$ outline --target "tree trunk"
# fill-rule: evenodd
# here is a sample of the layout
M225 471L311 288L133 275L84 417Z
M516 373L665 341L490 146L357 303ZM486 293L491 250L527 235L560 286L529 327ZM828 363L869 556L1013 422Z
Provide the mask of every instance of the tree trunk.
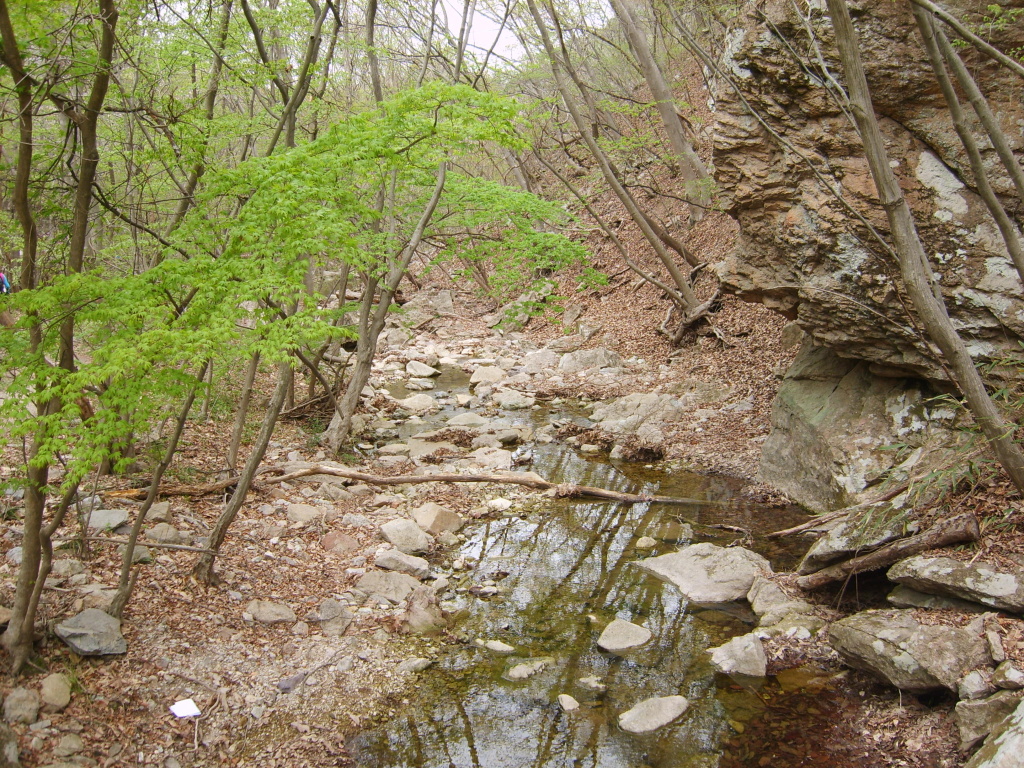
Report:
M827 0L848 87L851 106L882 205L887 215L905 287L927 333L945 358L970 409L1001 464L1018 491L1024 492L1024 455L1013 439L1014 426L1006 423L990 397L963 341L952 324L935 283L911 212L892 170L872 104L860 54L857 36L844 0Z

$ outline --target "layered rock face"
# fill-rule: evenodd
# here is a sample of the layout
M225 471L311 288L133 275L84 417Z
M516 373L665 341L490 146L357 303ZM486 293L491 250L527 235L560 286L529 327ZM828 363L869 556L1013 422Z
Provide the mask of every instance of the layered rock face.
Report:
M864 402L848 403L820 377L789 376L776 407L776 438L766 443L764 480L782 482L790 496L817 510L841 505L887 467L878 449L903 429L888 411L897 400L920 404L931 386L948 389L948 376L941 360L925 340L900 282L898 263L871 231L888 238L888 226L856 131L841 102L824 84L843 77L824 3L766 0L755 7L728 41L725 67L740 91L720 81L715 104L715 171L725 207L741 226L737 247L716 267L727 289L793 317L806 333L804 360L819 348L850 361L849 370L833 371L836 384L855 382ZM976 184L920 42L909 2L881 3L858 0L850 3L876 108L893 165L914 215L952 318L980 364L1018 359L1024 331L1024 290L989 213L975 191ZM1024 155L1024 87L1013 76L965 47L960 49L1019 158ZM1008 177L964 99L992 184L1007 210L1021 222L1024 214ZM1024 24L984 30L1005 51L1022 45ZM986 3L956 0L944 5L957 17L981 24ZM1018 365L995 368L993 375L1018 376ZM887 422L876 436L869 422ZM881 403L874 415L869 413L872 396ZM774 456L781 445L790 458ZM819 458L806 467L801 456Z
M731 38L726 65L742 92L742 99L729 85L720 83L716 100L715 165L725 207L741 227L738 247L717 267L726 285L741 296L773 306L798 321L817 345L832 348L842 356L871 362L878 373L944 380L947 375L919 335L900 286L898 266L865 226L866 222L884 234L889 230L854 126L823 82L827 78L843 79L823 2L794 4L786 0L768 0L750 12L746 25ZM1024 334L1024 292L990 216L974 190L975 182L919 40L909 2L881 3L860 0L851 4L874 102L893 163L942 286L949 310L978 360L1001 359L1015 353ZM1011 74L960 48L1019 157L1024 150L1024 90ZM1013 199L1012 184L987 141L981 141L992 184L1005 203ZM979 21L987 3L958 0L944 4L956 17ZM992 32L1000 46L1021 46L1021 24ZM807 20L798 17L795 7L812 9ZM760 121L749 114L743 99L760 114ZM808 22L818 38L812 46L808 38ZM971 113L975 136L983 136ZM1008 205L1009 210L1021 216L1020 206ZM784 147L770 133L784 137Z

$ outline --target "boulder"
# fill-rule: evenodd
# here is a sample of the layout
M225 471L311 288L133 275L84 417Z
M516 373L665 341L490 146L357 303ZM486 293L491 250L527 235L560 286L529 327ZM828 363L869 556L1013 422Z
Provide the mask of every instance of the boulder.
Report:
M687 699L681 695L650 698L640 702L630 709L620 714L618 718L619 727L630 733L638 734L649 733L667 725L685 713L689 705Z
M5 723L0 723L0 768L20 768L19 741L18 735L10 726Z
M965 562L946 557L915 556L899 562L888 571L888 579L922 592L949 596L1016 613L1024 612L1024 571L1009 570L985 563Z
M868 363L845 359L824 348L815 347L807 342L787 372L773 404L771 433L764 443L758 477L812 511L824 512L859 502L857 494L897 465L899 453L890 449L893 444L923 445L945 440L952 410L929 401L932 391L920 382L874 376ZM888 504L874 511L874 519L887 515ZM867 525L865 529L869 542L878 525Z
M1019 768L1022 754L1024 754L1024 701L1017 705L1015 710L994 727L989 737L964 768Z
M766 673L767 659L762 642L756 634L750 633L735 638L720 646L707 650L711 655L711 663L719 671L725 674L752 677L764 677Z
M429 564L425 559L411 555L393 549L384 551L375 557L374 564L378 567L383 569L407 574L417 579L426 578L430 572Z
M163 501L152 504L147 514L146 519L151 522L156 523L167 523L171 522L172 516L171 509L171 505L169 501Z
M378 571L372 571L363 575L356 583L356 589L367 594L380 596L395 604L402 603L416 587L420 586L419 581L412 577L401 573Z
M498 407L504 410L521 410L531 408L536 402L535 398L517 391L511 390L497 393L493 396L493 400Z
M752 585L747 597L753 611L759 618L760 625L767 627L777 624L788 616L795 614L809 614L813 612L813 606L806 601L790 597L777 584L762 576L757 576Z
M596 368L620 368L624 365L622 359L616 352L603 348L586 349L567 353L559 360L558 371L563 374L572 374Z
M756 553L740 547L724 548L708 543L700 543L688 546L676 552L635 562L636 566L676 586L689 600L699 603L723 603L746 598L757 576L772 570L766 559Z
M525 354L523 359L523 363L525 371L530 374L538 374L548 372L556 369L561 358L560 354L550 349L542 349Z
M428 551L434 540L412 520L401 518L387 522L380 527L381 532L388 541L399 550L406 554L414 554Z
M113 509L93 510L89 516L89 529L94 530L113 530L128 522L131 513L127 510Z
M1021 702L1024 692L1005 690L983 699L959 701L954 709L954 719L959 729L961 740L961 749L967 751L991 733L1006 718L1017 709Z
M615 619L607 625L597 641L598 646L603 650L615 653L629 650L645 644L651 639L652 633L649 629L620 619Z
M400 314L389 318L389 323L401 323L413 328L429 319L440 316L455 314L453 292L447 289L439 290L425 288L416 291L411 298L402 305ZM403 346L409 341L409 336L405 333L405 340L398 346Z
M684 419L687 412L682 401L672 395L652 393L634 393L594 407L591 417L597 429L615 434L629 435L634 434L642 440L656 444L664 441L663 427L667 424L677 424Z
M866 610L833 623L829 630L829 642L847 665L874 673L897 688L917 693L944 689L956 692L958 681L968 672L992 664L987 641L970 629L941 625L923 625L915 618L912 610Z
M304 524L310 523L325 515L325 510L312 505L297 503L290 503L287 508L286 515L289 520Z
M465 461L471 466L486 470L510 470L512 466L512 452L503 449L487 447L483 447L475 450L466 456Z
M314 619L320 622L321 629L326 636L335 637L343 634L351 623L353 615L343 603L333 598L325 598L319 605Z
M916 532L916 527L909 531L903 519L886 520L879 521L868 516L856 516L840 523L812 544L797 568L797 572L801 574L813 573L837 562L867 553L897 539Z
M473 429L486 427L490 424L490 420L472 411L468 411L456 415L447 420L447 426L452 427L465 427Z
M7 723L14 723L31 724L36 722L40 706L40 697L35 691L22 687L16 687L5 697L3 705L4 718Z
M563 711L567 713L575 711L580 708L580 704L575 698L568 694L559 694L557 697L557 702Z
M287 623L295 622L297 618L293 610L285 604L266 600L251 600L245 608L245 612L252 616L254 620L264 624Z
M179 531L168 523L160 523L146 530L145 538L155 542L174 545L178 545L187 543L189 539L188 535Z
M361 546L358 540L351 536L337 531L330 531L321 539L320 544L324 549L337 555L342 555L357 551Z
M1017 665L1010 661L1003 661L996 668L992 676L992 683L998 688L1010 690L1017 690L1024 689L1024 672Z
M403 399L399 399L395 401L397 405L404 409L413 413L424 413L438 409L439 407L436 400L432 396L425 394L417 394Z
M440 375L440 371L420 361L412 360L407 363L406 368L406 372L411 376L419 378L428 378Z
M922 608L936 610L955 610L960 612L981 613L989 610L984 606L972 602L944 596L923 593L902 584L896 586L887 596L887 601L893 606L899 608Z
M410 634L423 635L435 634L446 627L447 622L438 604L436 593L429 586L419 585L409 594L408 603L399 623L400 631Z
M465 520L455 512L434 502L429 502L413 510L412 514L415 521L423 530L434 536L438 536L444 531L455 533L465 524Z
M504 673L503 677L507 680L515 682L521 681L527 679L549 667L555 660L550 657L544 657L513 665Z
M54 631L72 650L82 656L123 654L127 652L127 644L120 630L121 621L97 608L87 608L74 616L58 624Z
M48 712L60 712L70 703L72 692L70 683L65 675L58 673L53 673L44 678L41 684L41 698L44 709Z
M501 368L497 366L479 366L474 371L470 379L470 385L474 386L482 384L495 384L503 380L506 376L505 371Z

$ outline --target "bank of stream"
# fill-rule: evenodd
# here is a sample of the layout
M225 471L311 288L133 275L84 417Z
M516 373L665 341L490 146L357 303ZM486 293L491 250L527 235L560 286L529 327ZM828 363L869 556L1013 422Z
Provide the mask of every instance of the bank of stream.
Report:
M693 539L727 545L737 540L766 556L777 570L792 567L799 555L800 544L763 538L764 533L807 519L797 509L763 508L739 498L742 481L586 455L559 441L529 446L531 469L550 481L602 487L619 491L707 500L693 505L594 503L546 498L528 507L513 506L496 519L467 526L463 546L445 556L470 564L469 573L452 572L454 597L449 593L442 605L455 619L456 643L423 674L396 716L374 730L366 731L347 744L358 764L378 768L581 766L675 768L719 765L725 741L765 708L763 693L753 685L738 685L713 671L705 650L750 630L753 615L743 605L691 606L674 588L632 566L637 559L670 552ZM681 694L689 700L689 710L676 722L647 735L632 735L618 728L616 717L645 698ZM649 643L623 656L601 651L595 643L601 631L615 617L643 625L654 633ZM545 408L503 414L507 426L537 425L561 418L582 419L578 413L553 413ZM515 665L542 659L548 663L540 672L522 681L509 681L506 674ZM403 434L431 428L453 414L449 408L436 416L402 428ZM509 654L495 653L479 644L494 639L514 648ZM581 708L567 712L557 703L559 694L570 694ZM449 372L439 385L456 392L463 383ZM479 586L494 584L500 591L492 597L478 597ZM637 549L640 537L654 538L654 549Z

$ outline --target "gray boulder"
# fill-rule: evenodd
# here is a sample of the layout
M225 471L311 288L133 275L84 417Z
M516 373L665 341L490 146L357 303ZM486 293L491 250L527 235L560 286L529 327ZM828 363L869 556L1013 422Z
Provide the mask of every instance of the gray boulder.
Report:
M407 363L406 368L407 373L414 377L423 378L428 378L440 375L440 371L426 364L419 361L412 360Z
M465 520L455 512L441 505L432 502L428 502L413 510L412 515L417 525L431 535L437 536L446 531L454 534L465 524Z
M476 368L471 376L470 381L471 386L475 386L481 384L494 384L503 380L506 375L504 370L497 366L481 366Z
M910 534L902 520L891 520L887 522L878 522L858 516L853 519L845 521L837 525L812 545L797 568L799 574L809 574L842 560L848 559L859 554L864 554L892 541Z
M997 687L1002 689L1015 690L1024 689L1024 672L1016 665L1010 661L1003 661L997 667L992 676L992 683Z
M306 524L310 523L324 516L325 512L323 509L309 504L292 503L287 506L286 516L290 521Z
M684 696L675 696L656 697L644 700L618 716L618 725L625 731L636 734L649 733L667 725L682 715L688 708L688 701Z
M382 525L380 529L385 538L400 551L406 554L412 554L429 551L431 545L434 540L413 521L406 519L396 519Z
M756 553L740 547L724 548L708 543L700 543L683 548L678 552L638 561L633 564L674 585L690 600L699 603L722 603L746 598L757 576L772 570L766 559Z
M293 610L286 604L263 600L251 600L246 607L245 612L251 615L255 621L266 624L285 623L295 622L297 618Z
M376 556L374 563L378 568L407 574L417 579L422 579L429 575L430 571L429 563L425 559L394 550L387 550Z
M503 410L521 410L531 408L536 402L535 398L514 390L496 393L493 397L494 402Z
M598 429L615 434L636 434L640 439L653 443L661 443L664 439L663 426L676 423L683 419L686 413L683 403L677 398L668 394L646 393L634 393L597 406L593 411L591 417Z
M955 707L954 719L958 726L961 738L961 749L967 751L987 736L1018 707L1024 694L1020 691L1001 691L984 699L959 701Z
M1024 750L1024 702L1020 702L1012 713L997 724L984 744L967 764L965 768L1019 768Z
M912 692L924 692L945 689L956 692L958 681L968 672L992 664L989 648L985 639L969 629L942 625L923 625L915 619L911 610L868 610L833 623L829 630L829 642L847 665L874 673L898 688Z
M564 354L559 362L558 369L561 374L572 374L596 368L620 368L624 365L622 359L616 352L603 348L596 348L587 350L581 350Z
M345 632L353 619L352 614L344 604L334 598L325 598L319 605L315 619L320 622L321 629L327 637L341 636Z
M44 708L49 712L61 711L70 703L72 692L70 683L65 675L58 673L53 673L44 678L41 684L41 697Z
M507 680L515 682L521 681L529 678L547 668L554 663L554 659L550 657L542 657L528 661L516 664L512 666L504 673L503 677Z
M434 634L445 628L447 622L438 604L436 594L432 588L424 585L419 585L410 593L406 609L400 620L400 630L406 633L420 635Z
M402 399L396 400L396 404L408 411L415 413L424 413L435 410L439 408L437 402L432 396L424 394L418 394Z
M16 723L31 724L36 722L41 703L39 695L33 690L22 687L15 687L6 697L3 704L4 718L7 723Z
M759 618L760 626L769 627L777 624L787 617L797 614L809 614L813 612L813 606L805 601L790 597L777 584L762 576L756 577L747 597L753 611Z
M562 356L553 350L549 349L543 349L528 353L523 357L523 363L525 371L530 374L537 374L556 369Z
M980 604L954 598L920 592L905 585L899 584L887 596L887 601L893 606L899 608L921 608L943 610L953 610L970 613L980 613L989 610Z
M165 544L177 545L186 543L189 537L185 534L179 531L171 525L167 523L159 523L146 531L145 536L149 540Z
M649 641L652 636L651 631L644 627L620 619L616 619L609 623L600 636L597 643L601 649L611 652L620 652L641 646Z
M19 768L21 765L19 751L19 740L17 734L5 723L0 723L0 768Z
M372 571L363 575L356 583L356 588L365 593L382 597L395 604L403 603L411 592L421 584L416 579L406 574L382 571Z
M127 650L127 644L121 633L119 620L96 608L88 608L57 625L54 631L73 651L83 656L124 654Z
M128 522L130 516L130 512L126 510L114 509L93 510L89 517L89 528L92 530L113 530Z
M711 655L711 663L719 671L725 674L752 677L764 677L766 673L767 659L762 642L753 632L734 638L721 646L707 650Z
M1024 572L1007 570L983 563L967 563L945 557L915 556L899 562L888 571L889 579L922 592L944 595L980 603L987 606L1016 613L1024 612Z

